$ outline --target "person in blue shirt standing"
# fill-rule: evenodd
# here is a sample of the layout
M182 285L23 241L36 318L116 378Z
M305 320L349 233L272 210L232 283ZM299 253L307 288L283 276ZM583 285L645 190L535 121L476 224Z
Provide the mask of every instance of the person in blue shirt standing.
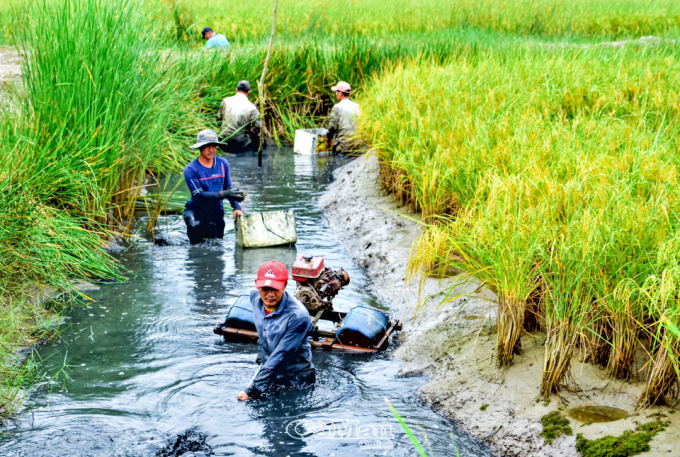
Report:
M230 45L228 40L224 35L215 33L210 27L205 27L202 31L202 36L204 40L207 40L205 47L205 49L218 48L226 50L229 50Z
M285 290L288 278L288 269L280 262L272 260L264 263L259 267L255 283L256 289L251 292L250 299L253 309L253 317L258 336L261 364L249 386L237 396L238 400L255 399L270 395L280 388L300 389L315 384L316 374L312 361L311 346L309 341L313 328L309 312L301 302Z
M225 226L224 217L223 199L228 199L233 209L234 219L243 213L239 204L244 198L229 191L232 185L228 160L216 155L217 146L223 145L214 131L208 129L200 132L197 137L197 143L189 147L200 150L199 157L186 166L184 170L185 181L191 193L191 198L185 205L183 216L187 226L187 233L191 244L197 244L207 239L218 238L223 238Z

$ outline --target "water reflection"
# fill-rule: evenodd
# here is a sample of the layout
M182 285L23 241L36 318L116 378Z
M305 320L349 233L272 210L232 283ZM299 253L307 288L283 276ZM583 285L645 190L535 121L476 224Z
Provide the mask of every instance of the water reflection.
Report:
M418 377L399 378L399 363L386 354L370 355L313 352L318 378L315 388L300 392L286 392L270 401L238 403L235 396L248 384L256 369L257 345L228 343L212 333L212 327L224 320L228 307L241 295L251 291L259 264L274 257L290 266L298 254L322 255L332 269L345 268L352 280L333 302L342 311L361 304L386 308L368 290L369 283L362 270L354 265L328 227L315 201L332 179L332 170L347 160L340 157L313 158L269 149L262 169L258 169L256 155L229 157L234 183L249 195L244 204L246 212L295 209L299 241L297 247L244 250L235 245L233 224L228 224L224 239L198 245L153 246L149 237L117 256L128 271L128 282L104 285L90 295L96 301L89 306L72 310L61 330L61 341L39 348L49 374L57 373L67 361L69 378L32 394L25 405L31 410L6 427L0 442L0 455L15 456L65 455L78 456L150 456L169 438L192 427L206 434L215 454L245 456L414 455L412 446L383 400L387 396L420 438L425 431L435 455L453 455L452 433L462 456L490 455L488 451L457 431L452 424L418 402L414 391L426 381ZM295 439L285 429L295 420L310 425L358 422L364 425L390 426L394 437L387 440L388 449L362 447L362 439L317 433ZM185 229L180 215L162 216L158 228L180 238ZM189 198L183 186L179 191Z

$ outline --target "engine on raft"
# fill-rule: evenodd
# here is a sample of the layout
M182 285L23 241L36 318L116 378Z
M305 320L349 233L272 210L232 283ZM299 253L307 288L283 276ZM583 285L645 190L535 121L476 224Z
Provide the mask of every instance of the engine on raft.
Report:
M333 309L333 300L344 286L350 283L349 273L342 269L335 271L325 266L324 257L301 256L296 259L292 269L292 276L296 283L295 297L307 308L312 319L313 329L311 344L313 348L328 350L340 350L358 352L375 352L387 349L391 335L403 327L398 320L390 320L386 314L374 308L366 306L356 306L348 312L341 312ZM230 309L224 323L214 329L214 333L222 335L229 341L256 342L258 338L254 323L249 296L245 295L240 297ZM320 320L331 323L332 330L318 328Z
M324 259L320 257L302 256L297 259L293 266L292 276L297 284L295 295L305 306L312 316L324 309L332 310L332 300L344 286L347 286L350 282L349 274L343 269L334 271L324 265Z

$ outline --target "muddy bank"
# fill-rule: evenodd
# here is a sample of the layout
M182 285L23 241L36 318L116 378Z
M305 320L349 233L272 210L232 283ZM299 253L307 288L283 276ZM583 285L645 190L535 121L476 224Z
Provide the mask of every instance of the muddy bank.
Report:
M319 200L329 223L356 264L366 269L372 289L404 324L405 331L400 336L401 345L394 355L404 362L402 373L426 373L431 380L418 392L422 400L459 424L464 430L480 440L486 437L496 451L505 456L576 456L575 435L580 433L590 440L609 435L617 436L641 423L649 422L652 414L663 413L671 425L653 439L650 451L641 456L673 456L680 438L679 415L672 410L656 408L635 412L635 402L643 387L643 380L624 382L610 379L602 369L573 360L573 373L580 389L577 393L563 392L563 397L569 408L588 405L617 407L629 413L629 417L612 422L589 424L570 419L573 436L560 437L549 446L539 434L543 430L539 419L548 413L566 406L556 398L547 404L537 401L542 370L544 334L524 335L522 342L524 353L516 357L514 365L504 373L497 369L494 361L496 307L494 295L463 275L439 279L431 277L406 279L411 244L421 232L421 227L415 220L419 217L399 205L381 189L378 180L379 167L374 154L354 161L336 171L336 180ZM448 288L453 288L451 297L467 294L437 308Z

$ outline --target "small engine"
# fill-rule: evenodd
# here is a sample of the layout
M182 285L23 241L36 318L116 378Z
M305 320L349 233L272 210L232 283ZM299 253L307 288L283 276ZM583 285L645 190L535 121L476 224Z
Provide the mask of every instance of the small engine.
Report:
M295 295L306 307L311 314L323 309L332 310L332 301L341 288L349 284L350 280L349 275L346 271L342 269L334 271L330 268L325 267L323 257L301 256L296 259L293 266L292 275L297 284Z

